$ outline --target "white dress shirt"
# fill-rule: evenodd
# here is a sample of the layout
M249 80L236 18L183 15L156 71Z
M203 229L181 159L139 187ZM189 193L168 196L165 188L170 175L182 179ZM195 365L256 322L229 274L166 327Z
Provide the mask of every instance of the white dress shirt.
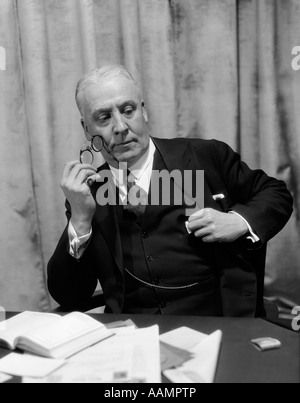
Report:
M136 185L143 189L148 195L149 191L150 183L152 172L153 165L154 155L156 149L154 144L152 140L150 139L148 150L146 152L137 162L130 167L130 174L128 178L130 181L134 181ZM121 170L114 167L110 166L110 169L112 173L115 185L119 188L119 192L120 198L123 204L127 199L127 184L124 180L124 170ZM122 164L119 165L122 167Z

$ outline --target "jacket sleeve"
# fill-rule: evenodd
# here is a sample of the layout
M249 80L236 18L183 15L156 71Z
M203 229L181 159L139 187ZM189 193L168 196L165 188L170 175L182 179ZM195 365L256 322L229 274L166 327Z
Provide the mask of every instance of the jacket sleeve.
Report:
M92 260L92 254L88 252L89 246L81 258L78 261L69 254L69 248L68 225L67 225L59 241L54 253L49 261L47 269L48 277L48 290L56 302L65 307L79 305L91 297L95 290L97 285L97 278ZM71 214L70 210L70 206L68 202L66 202L66 215L69 223Z
M222 142L214 141L215 153L215 163L218 164L218 169L221 173L226 186L227 191L231 201L232 209L238 213L246 219L260 239L261 243L264 244L277 234L287 223L293 211L293 199L284 182L268 176L268 175L261 170L251 170L245 162L241 161L239 154L235 153L229 146Z

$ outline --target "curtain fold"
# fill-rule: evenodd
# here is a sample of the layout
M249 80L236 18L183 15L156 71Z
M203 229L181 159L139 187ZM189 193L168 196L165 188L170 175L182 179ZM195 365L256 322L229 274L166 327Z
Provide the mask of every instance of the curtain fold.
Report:
M296 0L286 1L280 0L254 1L239 1L238 11L239 21L240 109L240 140L242 157L254 168L262 168L269 174L285 181L293 194L295 203L294 207L295 211L288 225L269 243L265 283L267 296L276 296L285 297L299 304L300 292L300 254L297 247L300 243L299 206L298 192L300 175L299 166L300 144L299 115L296 108L300 106L297 95L300 83L300 76L291 69L291 50L297 43L298 23L300 15L300 2Z
M8 0L4 0L1 4L0 23L0 36L8 56L6 70L1 72L0 79L1 96L0 101L1 153L0 176L1 189L0 208L0 234L1 256L0 271L1 275L0 288L0 303L6 310L27 309L47 309L49 305L49 299L45 285L44 257L42 250L42 237L38 212L38 206L34 181L33 153L29 137L29 123L25 98L25 77L17 3Z
M300 207L299 194L300 180L300 73L291 70L292 48L300 44L300 0L0 0L0 45L6 49L7 69L0 72L1 153L0 170L1 191L0 236L0 304L8 310L22 310L27 309L46 310L54 305L46 290L46 266L66 223L64 212L64 197L59 185L65 162L78 158L79 149L84 138L74 97L76 83L83 73L104 63L120 63L125 65L142 85L146 107L149 113L153 135L166 138L183 137L215 138L229 143L251 167L264 169L269 174L285 180L295 199L295 213L285 229L269 243L266 279L266 294L286 297L300 304Z
M214 138L228 142L233 148L237 146L237 97L238 93L237 82L237 57L236 2L232 0L206 0L202 1L188 0L187 2L179 1L172 1L173 28L174 36L173 43L175 56L177 113L177 135L184 137L199 137L207 139Z

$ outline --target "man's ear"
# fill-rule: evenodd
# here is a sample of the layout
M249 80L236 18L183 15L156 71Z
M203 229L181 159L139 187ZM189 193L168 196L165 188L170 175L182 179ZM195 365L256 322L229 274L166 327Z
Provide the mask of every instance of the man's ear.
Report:
M148 115L145 105L144 101L141 102L143 116L145 121L146 121L147 124L148 122Z
M89 140L90 141L92 137L89 133L88 128L83 118L81 118L81 121L80 121L86 137L88 141Z

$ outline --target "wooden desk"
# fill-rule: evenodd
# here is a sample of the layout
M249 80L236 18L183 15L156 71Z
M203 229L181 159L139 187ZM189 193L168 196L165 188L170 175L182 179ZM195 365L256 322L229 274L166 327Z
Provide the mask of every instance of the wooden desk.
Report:
M92 316L104 323L131 318L139 328L158 324L161 334L181 326L186 326L205 333L209 334L218 329L222 330L223 336L218 366L215 379L215 383L300 383L300 339L299 334L260 319L203 317L189 316L125 315L97 314ZM250 339L267 336L281 340L282 345L281 349L261 352L255 349L250 343ZM6 355L8 351L0 348L0 357ZM21 381L15 378L13 382Z

